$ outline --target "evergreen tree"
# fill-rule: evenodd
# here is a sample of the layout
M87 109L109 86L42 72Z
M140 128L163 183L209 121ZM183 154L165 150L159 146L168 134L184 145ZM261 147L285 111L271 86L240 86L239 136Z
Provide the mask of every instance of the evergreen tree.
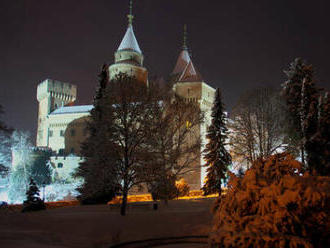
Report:
M81 147L81 154L85 159L78 168L75 174L76 177L82 177L84 181L83 185L78 189L82 203L86 204L101 203L105 203L111 200L115 195L118 187L114 172L113 157L109 154L113 149L113 144L110 138L113 119L113 116L110 111L104 112L107 105L104 100L105 92L109 82L108 70L108 66L104 65L99 75L99 86L96 92L93 103L94 107L91 111L90 119L87 124L89 135L83 143Z
M225 180L228 168L232 161L231 156L225 148L227 136L228 131L226 127L226 115L224 112L224 104L222 103L222 99L219 87L216 92L214 103L212 110L212 123L209 128L206 136L209 141L204 150L204 158L206 161L207 173L206 182L203 188L204 194L219 193L219 198L222 192L221 185L222 180Z
M312 137L308 139L305 145L308 152L308 163L309 167L320 175L325 176L330 176L330 144L329 140L330 134L330 100L328 96L328 91L323 95L325 96L320 95L317 107L317 131Z
M310 172L314 171L320 175L329 175L329 152L330 148L328 143L329 131L329 115L327 112L329 101L326 93L324 97L322 95L322 90L316 87L313 77L313 71L312 66L307 66L301 59L297 59L290 65L290 69L285 73L288 75L288 79L283 86L283 94L286 100L288 111L291 117L290 129L288 136L292 138L295 137L295 141L289 145L295 145L300 147L300 152L302 161L305 166Z
M282 86L282 93L286 101L288 111L290 118L287 132L289 138L288 142L291 148L299 147L302 163L305 164L305 144L307 140L315 131L315 115L309 111L316 106L318 97L319 90L315 87L313 76L314 72L312 66L305 64L301 58L296 58L290 65L289 70L284 71L288 78L288 79Z
M30 211L34 211L46 209L46 207L44 203L40 198L39 193L40 192L37 186L32 178L30 179L29 188L26 193L27 200L23 202L23 208L22 212Z

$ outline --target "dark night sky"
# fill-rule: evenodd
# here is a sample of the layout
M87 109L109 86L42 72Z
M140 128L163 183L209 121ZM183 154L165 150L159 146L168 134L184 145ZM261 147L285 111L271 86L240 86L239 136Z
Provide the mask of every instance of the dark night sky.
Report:
M330 45L329 16L330 5L329 1L313 0L235 0L231 1L209 0L134 0L134 28L137 39L145 57L145 64L151 75L166 76L173 68L182 45L182 31L184 22L188 25L189 47L193 57L193 61L207 83L222 89L226 105L230 108L244 91L257 86L269 86L278 87L285 79L283 71L295 57L302 57L315 66L318 85L329 89L330 81L330 70L329 65ZM4 121L14 128L28 130L35 136L37 121L37 111L36 88L38 83L47 78L73 83L78 86L78 104L90 104L97 82L96 78L102 64L113 61L113 54L125 33L127 24L128 0L0 0L0 102L5 111Z

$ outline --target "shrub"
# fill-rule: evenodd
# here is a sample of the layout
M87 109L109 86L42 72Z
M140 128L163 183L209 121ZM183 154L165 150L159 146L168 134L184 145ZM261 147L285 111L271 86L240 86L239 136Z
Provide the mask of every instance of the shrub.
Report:
M302 247L330 247L329 241L330 233L329 213L330 177L315 176L303 171L302 164L295 160L288 153L282 153L255 162L242 178L240 178L231 173L227 194L222 196L218 201L215 208L215 223L210 238L211 247Z
M179 197L185 196L188 196L189 194L190 188L186 181L182 178L181 179L175 182L176 190L177 199Z

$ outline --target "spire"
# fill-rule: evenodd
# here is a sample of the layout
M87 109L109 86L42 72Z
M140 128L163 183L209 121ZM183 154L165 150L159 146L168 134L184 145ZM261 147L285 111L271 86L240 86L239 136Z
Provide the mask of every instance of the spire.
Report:
M202 80L201 74L198 71L193 64L190 56L188 51L187 42L187 26L185 23L184 27L183 44L181 53L180 53L173 71L172 74L177 74L178 76L178 81L181 82L201 82Z
M129 14L127 15L128 19L128 27L124 37L117 51L124 50L133 50L141 54L142 54L141 50L134 34L132 22L134 17L132 13L132 6L133 2L134 1L130 0L129 9Z
M128 24L129 26L132 25L134 16L133 16L132 12L133 4L133 0L130 0L129 7L129 14L127 15L128 19Z
M188 50L187 45L187 26L188 25L184 24L184 29L183 44L183 50Z

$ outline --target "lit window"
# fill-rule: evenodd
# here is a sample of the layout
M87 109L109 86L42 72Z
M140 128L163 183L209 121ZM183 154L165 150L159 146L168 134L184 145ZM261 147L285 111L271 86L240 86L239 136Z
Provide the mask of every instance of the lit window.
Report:
M59 168L63 168L63 163L58 163L57 166Z

